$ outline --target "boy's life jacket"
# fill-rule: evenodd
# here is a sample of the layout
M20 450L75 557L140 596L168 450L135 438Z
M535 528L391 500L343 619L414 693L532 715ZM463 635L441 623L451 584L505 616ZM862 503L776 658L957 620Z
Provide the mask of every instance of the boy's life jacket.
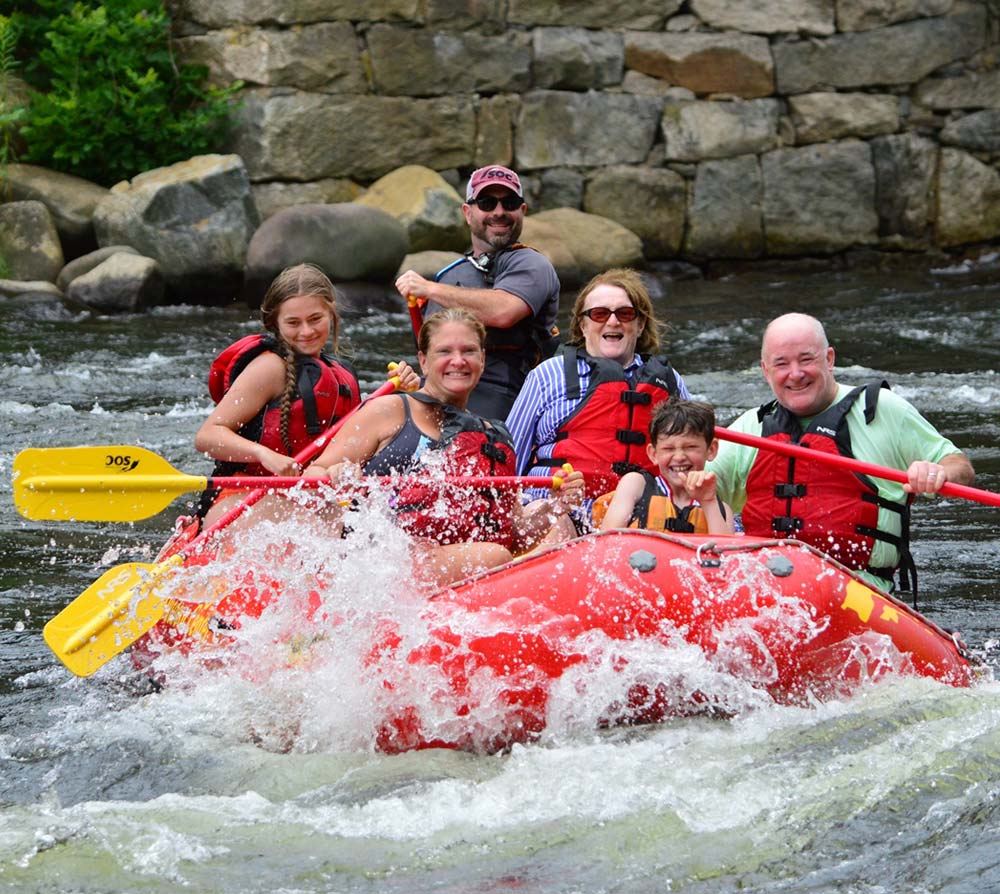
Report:
M747 500L742 512L745 533L757 536L777 536L801 540L821 550L851 569L866 571L891 583L896 567L901 569L901 589L909 589L910 574L916 589L915 570L909 548L909 501L897 502L882 498L870 477L804 458L787 457L760 448L749 473L746 485ZM865 394L865 424L870 424L875 417L880 389L889 387L886 382L874 382L853 389L844 398L815 417L804 430L798 418L774 400L758 409L763 437L853 458L847 413L861 394ZM877 568L869 566L875 540L886 542L897 549L899 556L895 567ZM898 513L902 522L900 536L878 528L879 507Z
M512 476L515 472L515 457L511 435L499 420L486 420L417 392L405 396L439 407L444 415L440 439L434 441L405 475L410 479L396 493L393 506L402 526L412 534L446 544L474 541L489 541L511 546L513 534L513 516L517 499L516 491L510 488L474 487L448 484L453 477ZM414 474L428 482L412 481Z
M682 508L676 506L660 484L657 477L643 470L644 489L634 508L627 527L666 532L704 534L709 534L707 518L700 504L694 501ZM593 524L598 527L603 520L614 496L614 492L610 492L595 499L592 509ZM721 499L717 498L720 510L725 519L726 513Z
M666 356L650 357L635 372L633 381L628 378L622 365L614 361L590 356L576 347L565 345L559 348L564 360L567 399L573 400L581 397L577 358L584 359L590 367L590 380L582 401L558 429L550 458L534 456L530 466L560 467L566 462L585 475L587 497L594 498L615 488L621 476L630 471L646 471L654 475L659 471L646 453L649 427L654 406L678 392L676 376Z

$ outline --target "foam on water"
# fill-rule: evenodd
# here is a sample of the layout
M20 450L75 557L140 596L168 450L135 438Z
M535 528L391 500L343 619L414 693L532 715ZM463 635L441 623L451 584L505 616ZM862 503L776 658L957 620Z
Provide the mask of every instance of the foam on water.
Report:
M414 575L414 557L407 538L391 519L388 493L374 488L360 510L350 513L350 530L342 540L314 522L257 524L251 536L235 536L226 559L189 569L161 585L162 596L214 603L250 574L256 589L279 585L280 595L258 618L246 617L205 655L188 658L175 650L156 657L150 673L167 681L167 689L155 698L165 719L174 712L184 727L191 721L232 743L254 743L270 750L304 753L369 753L378 748L409 748L420 742L451 742L484 753L527 738L549 745L571 743L604 728L647 718L701 714L730 717L753 713L773 704L772 686L788 700L779 657L820 634L828 623L803 593L783 592L764 564L751 554L729 554L724 592L693 563L676 560L681 592L691 594L692 610L750 600L751 612L741 608L713 626L708 642L692 638L686 628L664 616L656 636L621 641L596 628L569 637L561 631L562 617L524 599L492 611L474 611L444 602L427 602L427 589ZM842 676L806 681L793 695L799 705L825 701L913 668L888 637L869 633L837 646ZM530 664L499 675L469 644L508 633L528 644L538 638L572 659L556 673ZM635 580L609 568L596 571L603 588L628 594ZM305 490L291 496L313 507L318 496ZM122 558L117 550L104 555L108 565ZM597 595L581 593L582 607Z

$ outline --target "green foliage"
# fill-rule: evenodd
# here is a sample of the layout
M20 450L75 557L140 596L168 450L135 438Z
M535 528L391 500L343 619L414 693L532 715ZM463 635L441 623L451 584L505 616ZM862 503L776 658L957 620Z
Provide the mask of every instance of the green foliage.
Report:
M4 166L16 160L15 146L19 127L27 112L15 98L11 86L12 76L18 65L15 55L15 50L17 43L17 28L8 17L0 15L0 186L2 186Z
M170 22L160 0L114 0L108 3L39 0L23 5L15 17L24 31L25 74L35 91L20 128L26 147L22 159L89 179L108 186L140 172L220 148L231 106L230 99L241 83L222 90L203 86L208 72L204 67L177 63L170 45Z

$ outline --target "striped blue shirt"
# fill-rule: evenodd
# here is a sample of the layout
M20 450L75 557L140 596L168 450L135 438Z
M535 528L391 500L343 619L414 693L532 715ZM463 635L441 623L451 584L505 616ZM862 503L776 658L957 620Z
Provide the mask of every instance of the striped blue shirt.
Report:
M562 424L580 405L589 385L591 368L584 358L577 359L581 398L571 399L566 397L567 387L563 356L556 356L542 362L530 372L515 401L506 421L514 442L518 475L529 474L548 478L554 471L548 467L527 468L536 446L540 457L552 457L557 432ZM679 398L690 399L690 393L681 375L675 371ZM644 364L637 354L631 363L624 368L626 374L638 369Z

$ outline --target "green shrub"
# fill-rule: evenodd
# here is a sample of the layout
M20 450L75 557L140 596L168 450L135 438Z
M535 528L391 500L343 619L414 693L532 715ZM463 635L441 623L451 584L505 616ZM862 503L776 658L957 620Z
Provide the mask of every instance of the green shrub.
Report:
M15 98L11 85L14 71L19 67L14 53L17 42L17 28L8 17L0 15L0 193L3 185L4 166L16 160L15 147L19 128L24 118L26 111Z
M177 63L170 45L170 22L160 0L116 0L106 3L37 0L32 4L18 4L20 11L13 16L22 34L26 78L35 91L20 126L25 145L22 159L109 185L141 172L220 148L234 92L242 85L238 83L224 89L205 87L206 67Z

